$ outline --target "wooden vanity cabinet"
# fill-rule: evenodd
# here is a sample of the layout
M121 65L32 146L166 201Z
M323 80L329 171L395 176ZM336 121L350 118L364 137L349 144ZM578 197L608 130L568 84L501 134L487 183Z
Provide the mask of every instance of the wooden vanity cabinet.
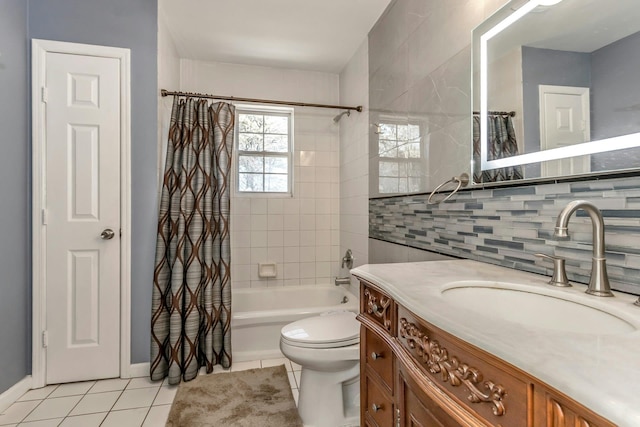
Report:
M399 408L398 417L398 427L432 427L436 426L447 427L461 427L463 425L451 416L426 393L424 387L417 383L414 377L406 372L405 366L400 365L398 375L398 404Z
M547 427L607 427L615 425L596 414L564 395L544 385L539 384L535 387L534 398L534 409L536 422L536 426Z
M498 359L485 353L480 353L478 349L430 325L404 308L399 306L397 340L404 351L409 356L406 365L415 364L422 375L427 376L431 383L443 390L465 411L478 419L482 426L487 421L492 425L516 426L527 419L527 405L529 390L529 383L520 377L516 371Z
M369 282L361 280L360 320L361 326L361 425L372 427L490 427L615 427L611 423L566 396L511 365L437 328L398 304L381 289Z
M395 315L395 304L386 294L372 287L361 288L361 306L359 317L367 319L368 328L364 324L361 328L360 358L361 362L361 425L374 427L397 426L397 409L394 396L396 370L395 365L395 358L390 346L393 328L396 324L392 320Z
M374 325L380 328L380 335L386 338L390 339L395 332L395 321L396 315L395 311L396 307L394 301L382 291L372 286L363 285L361 288L360 311L363 316Z

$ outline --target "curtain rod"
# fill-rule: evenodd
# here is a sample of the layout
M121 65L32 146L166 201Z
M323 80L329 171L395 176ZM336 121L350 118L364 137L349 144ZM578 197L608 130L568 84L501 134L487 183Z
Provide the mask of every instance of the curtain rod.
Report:
M515 117L517 112L513 111L508 112L504 111L488 111L488 114L491 115L507 115L511 117ZM473 111L474 116L475 115L479 115L481 113L477 111Z
M188 92L170 91L161 88L161 96L165 97L171 95L190 97L206 98L213 99L246 102L250 102L270 104L309 107L324 108L348 110L354 110L361 113L363 108L362 106L353 107L347 106L320 104L272 100L247 98L228 96L221 96L206 94Z

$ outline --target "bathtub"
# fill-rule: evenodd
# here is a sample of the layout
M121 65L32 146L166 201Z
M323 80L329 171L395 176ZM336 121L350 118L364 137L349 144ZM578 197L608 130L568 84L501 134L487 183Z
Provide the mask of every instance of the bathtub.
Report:
M311 285L307 286L290 286L284 287L232 290L232 317L231 322L232 356L235 362L283 357L279 347L280 334L281 328L287 324L300 319L317 315L323 312L335 310L345 310L357 312L359 307L358 300L356 296L342 288L331 285Z

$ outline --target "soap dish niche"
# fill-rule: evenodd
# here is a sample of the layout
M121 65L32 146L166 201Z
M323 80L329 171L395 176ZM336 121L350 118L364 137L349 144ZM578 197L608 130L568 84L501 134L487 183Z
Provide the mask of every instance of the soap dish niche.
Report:
M275 278L277 275L277 270L276 263L259 263L258 266L258 276L261 278Z

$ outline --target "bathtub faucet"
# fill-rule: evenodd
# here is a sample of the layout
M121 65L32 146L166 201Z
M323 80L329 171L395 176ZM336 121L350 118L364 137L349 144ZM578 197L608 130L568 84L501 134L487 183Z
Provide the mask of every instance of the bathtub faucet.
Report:
M347 250L343 258L342 257L341 267L344 268L352 269L353 267L354 258L351 249L347 249Z
M348 277L344 277L340 278L336 277L334 281L335 286L345 285L349 285L351 284L350 280L350 276L346 276Z

